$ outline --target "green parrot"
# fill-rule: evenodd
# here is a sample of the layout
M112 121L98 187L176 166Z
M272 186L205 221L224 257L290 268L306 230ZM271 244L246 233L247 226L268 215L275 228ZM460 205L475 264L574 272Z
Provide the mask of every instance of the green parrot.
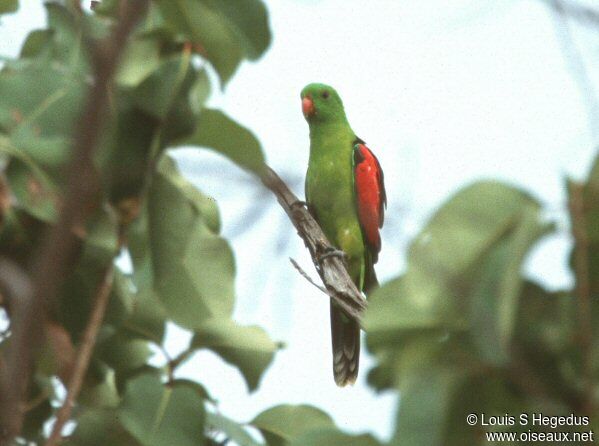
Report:
M309 124L310 138L310 154L305 186L305 192L308 209L319 224L330 242L345 254L349 274L358 289L367 295L378 284L374 268L381 248L380 229L383 223L386 200L383 172L378 161L362 140L356 136L348 122L341 99L336 90L325 84L314 83L306 86L301 93L303 115ZM360 348L360 327L331 302L330 307L334 378L337 385L342 386L354 383L358 375Z

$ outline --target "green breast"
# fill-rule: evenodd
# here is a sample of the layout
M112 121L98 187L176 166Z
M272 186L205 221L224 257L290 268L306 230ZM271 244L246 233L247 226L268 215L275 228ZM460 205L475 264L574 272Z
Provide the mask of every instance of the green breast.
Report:
M311 129L310 159L306 179L306 198L325 234L334 245L348 253L350 264L350 273L358 282L361 274L364 256L364 246L355 205L352 162L353 144L355 140L354 133L346 128L323 128Z

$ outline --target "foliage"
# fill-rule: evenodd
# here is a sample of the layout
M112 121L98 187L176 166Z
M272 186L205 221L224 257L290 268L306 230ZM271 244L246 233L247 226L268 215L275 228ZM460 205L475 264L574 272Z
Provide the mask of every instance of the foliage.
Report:
M204 106L214 86L209 73L213 69L223 90L243 59L255 60L263 54L270 42L267 14L261 0L245 0L242 6L230 0L152 0L149 11L128 42L110 94L110 112L95 161L103 190L85 227L76 229L80 250L46 326L44 344L36 356L27 394L29 405L21 437L38 445L48 436L43 426L55 416L60 400L57 382L67 385L103 271L123 252L131 256L131 271L115 270L109 305L73 416L76 426L63 445L210 445L221 444L289 446L381 445L373 436L341 433L328 414L311 406L283 404L266 410L245 424L218 412L213 399L200 382L177 379L177 368L198 349L209 349L240 370L250 390L255 390L279 347L260 326L242 326L233 320L235 260L228 242L219 235L221 223L217 204L183 178L167 150L190 145L214 150L248 171L259 174L265 159L255 135L222 113ZM406 273L382 286L372 297L364 322L367 346L377 359L368 381L377 390L395 390L402 396L392 445L487 444L484 434L490 430L522 432L549 429L541 426L468 426L466 416L471 413L493 415L529 413L590 415L591 427L558 426L555 430L597 429L599 342L591 322L598 310L599 270L599 159L585 184L567 183L575 245L571 262L577 288L551 293L522 275L522 265L539 240L554 229L535 198L513 186L491 181L475 183L457 192L440 207L410 246ZM8 60L0 72L0 158L3 179L10 192L0 188L0 254L28 269L48 228L55 226L65 192L64 170L70 157L73 136L93 75L89 43L109 35L119 18L119 1L105 0L93 15L82 13L72 6L47 4L48 28L30 33L17 60ZM187 350L158 369L151 360L154 352L162 350L167 321L194 333ZM17 11L17 0L0 0L0 15ZM0 336L0 354L11 343L11 336ZM123 243L118 228L127 227Z
M207 71L215 68L224 86L243 58L256 59L265 51L271 41L265 8L259 0L247 2L243 12L226 2L184 1L153 3L129 41L111 93L111 109L96 160L103 190L92 219L78 233L81 249L45 330L47 343L36 360L31 393L36 407L27 414L23 437L30 441L43 442L43 424L52 417L59 402L52 379L56 376L67 386L76 350L89 316L102 272L124 248L133 261L131 271L116 270L110 303L78 402L76 431L67 439L71 445L105 444L120 445L203 444L215 435L209 423L217 419L209 393L197 382L176 379L177 367L197 349L210 349L238 368L253 391L279 346L259 327L244 327L233 321L235 262L228 242L219 236L220 218L216 202L192 186L181 174L166 149L186 145L202 146L221 152L245 168L257 171L265 159L254 135L219 111L204 108L212 87ZM56 222L65 188L64 176L74 132L94 71L90 59L89 39L97 41L110 34L119 16L118 2L105 1L94 14L83 14L74 7L47 3L48 29L33 31L25 41L19 59L7 61L0 74L0 150L4 175L13 199L3 213L0 251L26 268L37 251L43 232ZM171 321L195 333L187 351L160 370L151 365L152 352L162 348L166 322ZM217 428L240 437L245 428L230 420ZM0 13L15 12L18 2L0 2ZM119 245L118 225L127 226L125 247ZM179 22L191 12L189 23Z
M494 431L522 433L535 432L569 432L594 430L597 422L597 403L592 389L596 382L596 336L584 343L591 319L598 309L596 292L577 289L551 292L522 276L522 263L537 241L554 227L543 220L541 206L534 198L511 186L492 182L479 182L460 190L440 208L409 247L407 273L376 291L365 320L368 348L377 356L378 364L369 374L369 382L378 389L397 389L402 396L393 443L405 445L438 444L487 444L485 433ZM465 418L470 414L493 416L515 415L539 413L565 416L573 413L590 417L591 426L560 426L551 429L530 423L498 426L468 425ZM591 260L596 254L592 235L599 222L594 211L599 170L595 166L587 184L570 188L570 201L574 201L573 191L580 189L584 201L580 216L571 205L572 225L582 223L589 238L575 238L574 252L583 252ZM572 262L573 272L578 283L597 280L595 274L587 278L586 266ZM578 310L585 300L589 302L591 311L583 314Z

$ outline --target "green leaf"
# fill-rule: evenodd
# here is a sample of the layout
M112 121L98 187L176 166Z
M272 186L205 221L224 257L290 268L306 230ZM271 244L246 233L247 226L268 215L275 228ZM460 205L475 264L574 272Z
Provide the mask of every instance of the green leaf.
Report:
M243 425L222 415L217 413L207 412L206 415L206 425L209 429L224 433L228 439L232 440L237 446L262 446L262 444L253 439L251 435L246 431Z
M465 328L466 324L457 317L450 300L444 301L436 297L445 290L437 283L426 279L425 275L416 270L385 284L369 297L369 306L364 319L367 335L368 347L374 352L380 346L393 345L398 344L398 334L428 330L441 330L445 327L450 327L454 329Z
M17 0L0 0L0 14L12 13L17 11L19 7L19 1Z
M220 111L209 109L204 109L201 113L196 132L188 138L180 142L180 145L192 145L206 147L216 151L227 157L241 167L259 174L263 168L265 160L260 144L254 135L247 129L241 126Z
M153 72L159 67L161 61L160 56L160 43L158 39L146 37L132 39L125 51L115 77L117 84L128 87L136 87Z
M198 105L194 102L198 99L193 96L192 91L196 82L202 78L202 70L197 71L191 63L190 54L184 52L183 56L174 56L161 63L157 69L139 84L134 93L133 97L136 105L150 115L160 120L162 124L161 131L164 142L182 138L192 134L196 126L197 116L193 108Z
M522 287L521 305L518 314L516 336L520 345L525 345L527 349L546 352L556 356L561 356L573 350L576 342L576 332L579 328L576 320L578 308L575 297L570 292L549 292L536 283L528 281Z
M2 226L0 230L0 251L5 255L10 252L10 257L18 263L24 265L28 263L38 250L38 245L41 234L45 234L49 229L49 225L36 218L32 218L29 213L25 212L21 209L13 207L5 214Z
M324 412L312 406L304 405L279 405L266 410L258 415L251 423L253 425L261 431L269 446L284 446L306 433L314 430L335 427L333 420Z
M43 5L46 7L48 19L48 28L53 31L53 36L51 46L51 57L53 62L58 62L62 67L74 72L83 73L89 72L89 63L87 59L88 52L84 51L85 49L82 39L83 34L82 25L83 21L78 19L73 11L55 2L48 2Z
M579 313L578 302L572 294L567 292L553 293L547 291L537 284L527 281L522 288L521 304L519 309L514 342L514 350L525 358L531 369L535 371L535 380L543 384L548 391L558 397L573 393L574 389L578 385L578 379L571 375L573 370L582 371L583 367L579 349L578 338L580 328L578 322ZM592 307L592 318L596 317L598 308L593 302ZM593 354L594 369L598 370L598 356ZM594 344L598 345L595 337Z
M96 355L109 366L119 373L124 372L129 372L143 368L152 354L147 341L134 338L124 333L119 331L101 342L97 347Z
M174 104L176 98L181 95L182 91L189 90L190 82L194 76L190 76L193 71L189 57L177 57L167 58L160 66L137 87L135 97L136 104L142 109L148 113L153 115L160 119L164 119L171 109Z
M266 10L261 2L257 0L248 0L242 3L229 1L199 0L158 0L158 5L167 25L173 32L182 34L185 39L194 43L197 51L208 59L219 75L223 86L227 83L236 70L243 58L255 59L262 54L270 42L270 31L268 27Z
M199 114L210 96L211 90L211 86L209 78L206 70L202 70L197 73L195 82L190 92L190 104L192 109L195 114Z
M11 190L15 197L17 202L17 206L25 211L30 215L46 223L54 222L57 218L58 189L52 180L28 157L19 151L18 155L11 160L6 170L6 175L10 184ZM0 136L0 152L9 145L2 145L8 141Z
M398 337L414 330L465 330L471 328L474 340L480 347L480 353L495 361L504 361L514 325L521 279L520 268L525 255L536 240L551 228L540 221L540 208L536 201L520 190L495 182L480 182L467 187L457 193L442 206L412 244L409 251L407 272L403 277L384 286L373 295L365 320L368 346L375 351L380 347L401 342ZM493 352L484 351L488 339L498 340Z
M139 290L145 289L146 284L151 283L152 277L151 252L149 238L150 240L149 227L149 219L147 207L147 200L144 200L142 209L140 209L139 216L131 222L128 231L128 244L129 252L134 268L132 279Z
M21 49L20 56L23 58L33 58L41 54L48 46L52 40L52 30L46 29L42 30L35 30L30 33L27 37Z
M102 208L90 216L89 222L86 227L75 227L74 231L80 239L80 254L78 263L73 265L63 287L56 317L69 331L73 340L77 341L89 319L92 307L100 285L105 278L106 270L112 262L118 252L117 231L117 225L113 214L109 211ZM131 310L132 302L132 297L125 285L121 272L117 270L114 274L114 285L111 289L111 295L106 313L105 322L117 325L123 321Z
M447 332L441 330L435 331L422 329L418 331L411 331L407 334L403 334L398 340L397 344L387 345L385 349L377 348L378 365L369 372L368 380L371 385L379 390L402 387L404 380L412 374L419 374L421 369L427 369L437 364L441 358L448 361L450 360L449 352L453 351L456 338L447 338Z
M204 0L206 6L220 11L220 15L226 18L231 28L236 35L240 44L244 50L246 57L252 60L258 59L266 50L270 44L271 40L271 35L268 22L268 14L264 3L260 0L247 0L241 3L234 0Z
M126 431L119 421L118 413L114 410L106 409L96 409L92 410L86 410L77 420L77 426L72 436L62 443L66 446L142 446L142 444Z
M519 298L523 280L521 269L525 257L535 242L549 231L551 227L539 221L539 209L535 206L528 206L522 210L509 232L490 249L475 269L476 273L474 277L479 279L473 285L470 297L471 305L470 316L473 343L478 347L479 355L488 361L498 364L508 361L511 342L519 307Z
M185 39L183 35L169 23L165 19L157 2L151 2L145 19L142 23L139 30L142 36L159 39L163 45L162 49L163 53L165 49L173 50L176 52L180 51L183 45L189 39ZM109 13L114 16L118 16L118 0L109 0L104 2L108 6L114 4Z
M95 408L114 408L118 406L120 399L117 388L115 371L102 362L97 360L93 360L86 375L84 384L81 390L79 401L82 405Z
M159 141L157 136L160 122L156 117L140 109L135 103L136 99L131 91L123 90L116 96L110 123L99 148L98 161L110 199L117 209L140 208L140 195L144 189L150 170L149 165L152 161L152 151Z
M464 379L463 371L438 364L434 367L420 368L418 373L413 373L405 379L405 383L401 388L401 400L396 431L392 444L411 446L425 445L434 446L446 445L448 431L460 430L461 426L451 426L449 421L454 403ZM477 444L474 442L464 441L463 444ZM461 422L465 424L465 418Z
M522 263L533 244L552 227L541 221L539 204L530 196L515 188L495 182L480 182L460 190L438 210L410 247L407 271L403 276L385 285L373 295L365 320L368 347L375 353L379 363L369 376L369 381L379 389L397 387L402 395L394 444L409 445L476 444L476 430L466 428L464 418L470 412L507 410L501 405L481 409L484 398L477 398L484 390L495 394L485 401L506 402L512 385L501 381L495 390L489 390L478 381L475 387L471 379L491 367L508 367L512 363L514 347L522 330L519 313L529 303L523 291ZM477 393L468 392L473 387L478 389ZM486 383L492 378L485 374Z
M11 69L0 71L0 130L10 135L14 146L28 155L33 160L43 166L56 169L69 156L70 150L69 139L72 133L73 126L79 116L85 89L83 79L64 71L60 67L36 60L26 63L18 69Z
M80 235L87 241L83 248L82 256L85 259L91 259L98 260L104 265L111 262L117 254L119 249L118 244L118 226L116 218L112 210L100 209L91 216L85 228L82 230ZM121 284L122 277L118 277L119 287Z
M172 386L164 385L156 375L150 374L143 374L133 379L128 382L124 398L119 411L119 418L126 430L145 446L162 446L166 445L191 446L204 445L204 402L194 389L182 385Z
M219 12L205 7L203 2L191 0L159 0L158 4L167 24L175 32L183 34L185 38L200 46L204 55L214 67L219 75L223 86L227 83L236 70L242 59L243 53L235 35Z
M80 78L69 75L53 64L36 60L27 62L15 68L6 68L0 72L0 153L11 158L6 173L19 207L24 209L33 216L46 222L53 222L57 216L56 207L59 201L59 186L64 180L63 167L70 154L70 140L74 123L78 116L82 102L84 86Z
M310 432L297 438L296 440L291 443L291 446L380 446L381 444L375 438L370 435L365 434L357 436L351 436L335 430L329 429L323 429Z
M195 391L199 397L208 402L216 403L216 400L209 394L207 390L203 385L198 382L192 380L179 378L180 379L174 379L171 384L173 386L182 386L187 389L191 389Z
M205 320L215 317L228 317L232 314L234 295L233 281L235 272L234 259L230 248L226 241L212 232L210 227L214 225L214 203L191 186L179 173L173 161L166 156L160 163L158 173L152 184L148 200L149 230L154 286L158 296L170 318L182 326L192 329L199 328Z
M153 277L149 244L148 221L147 208L143 209L139 217L130 226L128 233L128 245L134 268L132 280L137 290L135 295L132 314L124 323L124 327L136 336L151 340L160 345L163 340L165 332L165 325L167 317L166 312L153 287Z
M105 320L118 327L124 324L131 316L133 312L135 304L135 295L134 286L130 278L123 273L116 267L114 272L112 289L109 304L106 313Z
M165 331L166 315L166 311L151 287L151 283L143 283L141 290L137 292L134 298L133 312L129 318L123 324L124 328L130 331L133 335L142 337L152 341L159 345L163 342ZM152 280L148 278L148 282Z
M100 15L104 15L113 18L119 18L119 0L102 0L97 3L94 9L94 14Z
M250 389L255 390L258 386L260 378L273 359L277 346L268 336L264 330L256 326L241 327L229 319L210 319L196 329L192 344L193 348L207 348L217 353L228 362L234 364L242 373Z

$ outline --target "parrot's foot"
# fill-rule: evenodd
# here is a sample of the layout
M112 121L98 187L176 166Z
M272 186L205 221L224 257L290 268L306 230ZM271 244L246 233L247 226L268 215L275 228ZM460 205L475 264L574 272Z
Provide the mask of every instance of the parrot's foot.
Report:
M319 263L323 261L326 258L333 257L337 257L341 259L344 263L347 263L347 255L344 251L333 248L327 248L325 252L318 257Z
M290 204L290 206L292 209L296 207L307 207L307 203L305 201L299 200L297 200Z

